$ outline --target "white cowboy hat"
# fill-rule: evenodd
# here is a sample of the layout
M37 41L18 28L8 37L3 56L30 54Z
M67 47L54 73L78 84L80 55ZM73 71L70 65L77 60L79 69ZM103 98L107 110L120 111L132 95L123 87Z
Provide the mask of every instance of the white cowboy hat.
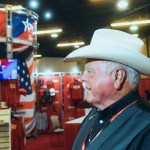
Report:
M146 75L150 75L150 60L147 56L143 55L144 47L144 42L140 39L130 34L121 31L110 29L99 29L95 31L91 41L90 45L80 48L70 53L64 60L64 62L80 61L84 60L88 58L99 59L104 60L108 60L124 64L131 67L136 69L137 70L142 74Z

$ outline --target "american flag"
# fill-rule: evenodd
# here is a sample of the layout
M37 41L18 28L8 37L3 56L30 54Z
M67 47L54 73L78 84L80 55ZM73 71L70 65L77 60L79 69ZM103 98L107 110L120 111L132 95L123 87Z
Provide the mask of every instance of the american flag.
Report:
M33 47L25 44L13 43L14 58L18 58L18 71L20 79L20 82L19 87L24 89L27 91L27 95L20 95L20 103L21 103L23 107L18 108L16 112L24 112L24 116L23 114L25 125L25 131L27 136L31 133L35 126L34 116L35 106L35 102L34 83L34 64L33 51ZM29 42L33 43L34 41L33 29L37 21L34 17L26 15L25 13L20 13L14 12L12 15L12 33L13 39L21 39L25 41L25 42ZM0 12L0 36L2 37L6 37L6 12L5 10ZM0 43L0 49L1 47L0 56L5 57L6 57L6 44L4 43Z
M31 53L26 59L25 61L21 61L20 60L21 66L17 66L20 67L20 71L18 72L21 72L19 76L20 80L20 87L18 88L23 88L27 91L27 95L20 94L20 103L24 106L16 111L19 112L25 112L24 116L23 116L25 119L25 127L26 135L29 135L32 130L34 129L35 125L34 115L35 109L35 100L34 83L34 62L33 53Z
M31 82L29 73L27 65L25 60L19 59L18 57L18 69L19 83L19 88L24 89L26 92L26 94L31 94L32 92L31 86Z

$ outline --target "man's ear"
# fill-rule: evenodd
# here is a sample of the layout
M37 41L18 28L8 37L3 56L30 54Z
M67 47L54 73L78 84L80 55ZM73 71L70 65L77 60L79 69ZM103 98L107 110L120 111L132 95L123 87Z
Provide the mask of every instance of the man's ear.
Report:
M123 89L121 88L123 87L126 76L126 73L124 69L116 69L113 75L114 77L113 76L114 80L114 88L117 90Z

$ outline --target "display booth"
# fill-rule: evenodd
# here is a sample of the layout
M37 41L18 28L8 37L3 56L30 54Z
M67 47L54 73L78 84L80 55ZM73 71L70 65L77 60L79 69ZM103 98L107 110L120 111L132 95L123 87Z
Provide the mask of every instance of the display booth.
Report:
M37 126L36 127L36 128L38 131L43 130L47 130L51 131L58 127L60 128L62 123L61 122L62 110L61 93L60 82L60 78L59 74L54 74L53 76L47 75L41 74L43 75L37 75L36 79L36 97L37 101L36 102L37 109L36 117L37 115L37 120L39 120L40 116L45 114L47 116L39 121L43 122L47 122L45 124L45 128L43 128L43 129ZM36 120L37 124L38 126L38 122Z
M83 104L83 94L84 94L83 90L83 86L81 80L81 76L79 72L75 74L59 72L60 73L53 73L48 75L43 73L40 73L36 74L35 78L36 86L36 96L37 102L36 100L37 111L36 113L38 121L42 114L47 116L42 118L40 123L45 122L42 124L46 123L45 127L41 127L41 128L37 126L36 128L38 131L43 130L47 131L51 131L57 128L63 129L64 127L65 122L85 115L85 107L80 107L81 105L79 104ZM37 121L37 125L39 124Z
M21 144L20 139L24 140L24 138L19 138L20 134L15 134L18 133L24 132L24 136L31 133L35 125L34 117L35 105L34 81L34 61L33 54L37 47L37 37L34 33L37 29L38 15L32 11L19 6L5 5L0 5L0 63L0 103L5 103L7 108L11 109L11 116L10 114L12 126L15 128L12 128L12 132L11 136L15 136L16 141L11 143L16 143ZM14 149L19 145L12 145ZM20 122L23 126L23 128L20 127Z

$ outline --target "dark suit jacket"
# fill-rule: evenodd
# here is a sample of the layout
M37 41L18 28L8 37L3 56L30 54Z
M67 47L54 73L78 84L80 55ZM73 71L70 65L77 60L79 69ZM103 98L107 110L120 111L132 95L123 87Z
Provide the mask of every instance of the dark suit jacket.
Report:
M130 106L126 109L113 121L102 131L99 135L86 149L87 150L150 150L150 116L149 107L147 111L136 104ZM79 132L75 141L72 149L75 150L81 150L81 146L87 135L90 129L89 124L92 126L95 117L93 117L96 112L97 111L93 109L85 119L83 122Z

